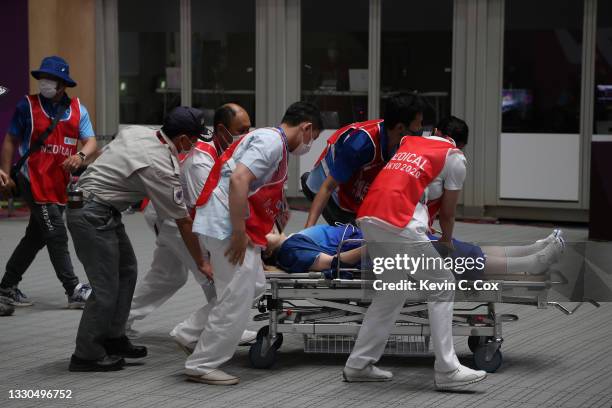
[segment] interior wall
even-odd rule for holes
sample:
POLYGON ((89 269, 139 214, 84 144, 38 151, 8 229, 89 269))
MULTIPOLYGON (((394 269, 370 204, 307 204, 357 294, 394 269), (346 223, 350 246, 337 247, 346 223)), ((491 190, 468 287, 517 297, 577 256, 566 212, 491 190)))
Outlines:
MULTIPOLYGON (((88 110, 95 130, 96 106, 95 27, 95 0, 29 0, 28 4, 29 36, 29 53, 30 69, 38 68, 41 60, 46 56, 57 55, 67 60, 70 66, 70 75, 77 83, 77 87, 68 90, 70 97, 77 96, 88 110)), ((38 85, 36 80, 30 76, 30 93, 38 93, 38 85)))
POLYGON ((10 41, 4 41, 2 51, 11 63, 3 64, 0 80, 0 86, 9 89, 8 93, 0 94, 0 146, 7 131, 17 103, 28 91, 28 82, 26 74, 28 70, 28 56, 27 3, 21 0, 2 0, 2 11, 7 17, 0 26, 0 37, 5 38, 10 38, 10 41))

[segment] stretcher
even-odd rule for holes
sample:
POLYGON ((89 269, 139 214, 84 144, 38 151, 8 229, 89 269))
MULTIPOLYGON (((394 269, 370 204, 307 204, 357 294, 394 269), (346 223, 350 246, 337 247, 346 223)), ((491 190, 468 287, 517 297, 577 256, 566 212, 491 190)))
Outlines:
MULTIPOLYGON (((350 353, 371 299, 363 289, 364 280, 359 278, 361 270, 338 268, 329 280, 322 272, 288 273, 278 270, 266 270, 267 290, 257 303, 258 313, 253 319, 269 323, 258 331, 256 342, 250 347, 249 358, 254 368, 269 368, 274 365, 285 334, 303 335, 305 353, 350 353), (341 271, 351 271, 357 279, 340 279, 341 271)), ((561 303, 547 300, 552 285, 568 283, 562 275, 553 271, 542 275, 527 275, 489 276, 487 282, 498 283, 497 289, 487 290, 456 291, 453 318, 453 336, 464 336, 473 355, 474 367, 493 373, 502 365, 502 324, 519 320, 517 315, 496 313, 496 305, 500 303, 535 306, 539 309, 554 307, 567 315, 573 314, 585 301, 599 307, 596 301, 586 299, 570 310, 561 303)), ((385 350, 385 355, 415 356, 432 354, 429 342, 430 335, 425 294, 418 291, 409 291, 408 298, 390 335, 385 350)))

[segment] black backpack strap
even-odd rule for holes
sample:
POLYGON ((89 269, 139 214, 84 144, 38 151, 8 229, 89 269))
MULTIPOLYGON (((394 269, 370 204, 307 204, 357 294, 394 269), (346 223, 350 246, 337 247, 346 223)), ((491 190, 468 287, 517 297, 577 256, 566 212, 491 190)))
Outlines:
POLYGON ((12 173, 18 173, 20 169, 23 165, 31 153, 38 151, 43 145, 46 140, 50 135, 53 131, 57 125, 59 121, 70 107, 71 102, 70 98, 66 98, 64 103, 59 106, 56 114, 48 128, 41 135, 31 146, 29 150, 23 155, 13 167, 12 173))

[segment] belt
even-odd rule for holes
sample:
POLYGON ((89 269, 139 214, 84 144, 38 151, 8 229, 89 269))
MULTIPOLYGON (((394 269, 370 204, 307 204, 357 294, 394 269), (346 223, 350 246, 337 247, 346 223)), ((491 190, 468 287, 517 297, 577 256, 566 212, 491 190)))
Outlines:
POLYGON ((83 197, 84 201, 92 201, 94 202, 102 205, 108 207, 118 213, 120 213, 114 206, 107 202, 101 199, 93 193, 89 191, 82 189, 80 189, 83 194, 83 197))
POLYGON ((93 201, 97 199, 97 198, 95 195, 95 194, 83 189, 80 189, 83 195, 83 199, 89 201, 93 201))

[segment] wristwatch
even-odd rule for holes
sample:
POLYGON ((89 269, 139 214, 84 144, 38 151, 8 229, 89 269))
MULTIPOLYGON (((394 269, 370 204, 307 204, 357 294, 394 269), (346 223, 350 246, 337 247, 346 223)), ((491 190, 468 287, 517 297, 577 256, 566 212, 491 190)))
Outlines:
POLYGON ((87 156, 82 152, 80 151, 75 154, 80 157, 82 161, 86 161, 85 160, 87 156))

